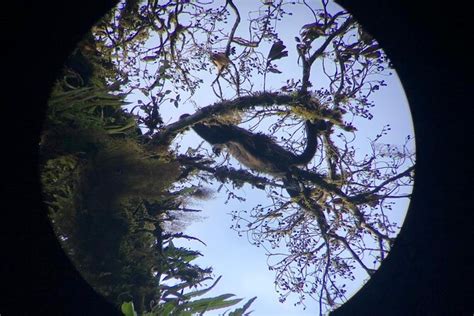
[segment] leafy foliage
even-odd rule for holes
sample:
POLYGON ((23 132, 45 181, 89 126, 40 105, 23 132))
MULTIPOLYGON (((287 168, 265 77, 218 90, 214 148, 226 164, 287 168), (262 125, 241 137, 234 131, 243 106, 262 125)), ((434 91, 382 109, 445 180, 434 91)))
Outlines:
POLYGON ((150 232, 139 231, 145 224, 141 218, 135 217, 143 199, 158 200, 166 195, 166 190, 178 173, 178 164, 165 161, 158 156, 145 158, 150 155, 139 141, 136 134, 119 134, 110 131, 108 122, 115 118, 116 122, 122 120, 118 128, 124 131, 129 129, 130 119, 121 110, 122 102, 115 96, 104 95, 98 98, 94 88, 78 91, 72 90, 52 95, 52 101, 41 148, 43 163, 41 170, 45 201, 49 206, 51 220, 64 248, 84 277, 102 294, 112 301, 116 301, 120 293, 131 292, 140 297, 156 292, 157 282, 151 275, 151 266, 156 259, 148 250, 156 240, 150 232), (102 112, 103 116, 98 116, 99 109, 115 110, 102 112))
POLYGON ((199 240, 193 237, 164 230, 165 224, 176 219, 176 211, 187 211, 180 208, 186 198, 193 195, 206 197, 206 191, 187 187, 179 192, 170 193, 170 189, 179 174, 179 165, 166 150, 150 152, 146 145, 134 119, 121 108, 125 105, 123 94, 114 93, 110 87, 105 87, 104 73, 97 75, 94 71, 101 68, 77 50, 72 58, 81 56, 79 66, 89 65, 90 73, 82 69, 67 68, 52 92, 40 148, 42 161, 41 176, 45 203, 49 206, 49 215, 62 246, 83 276, 94 288, 117 306, 127 315, 136 315, 135 305, 139 314, 168 315, 182 315, 231 306, 237 303, 242 299, 229 299, 233 294, 195 300, 190 298, 202 295, 214 287, 218 280, 210 287, 203 290, 184 293, 184 289, 196 287, 203 282, 210 279, 211 268, 204 269, 191 263, 201 253, 173 245, 172 240, 182 238, 199 240), (126 297, 131 298, 133 302, 121 304, 126 297), (174 281, 174 285, 166 285, 174 281))

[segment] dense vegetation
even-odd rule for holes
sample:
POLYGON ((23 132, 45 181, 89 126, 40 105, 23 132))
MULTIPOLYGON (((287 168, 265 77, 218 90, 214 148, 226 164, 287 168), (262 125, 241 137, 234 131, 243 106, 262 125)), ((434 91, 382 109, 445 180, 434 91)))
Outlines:
MULTIPOLYGON (((70 57, 63 72, 52 91, 44 130, 40 146, 41 154, 41 175, 44 197, 54 229, 64 249, 82 275, 96 290, 128 315, 135 308, 140 314, 148 312, 152 315, 179 315, 227 307, 238 303, 241 299, 229 299, 232 294, 202 299, 195 299, 213 288, 218 279, 210 287, 197 291, 192 289, 211 279, 212 268, 202 268, 192 263, 201 253, 174 245, 172 241, 178 238, 197 239, 175 231, 165 230, 166 222, 177 221, 177 211, 188 196, 204 194, 192 187, 171 193, 173 182, 177 181, 180 174, 180 166, 172 157, 165 146, 151 152, 147 147, 135 120, 123 110, 125 95, 117 92, 118 85, 112 86, 106 84, 113 79, 114 67, 93 53, 95 42, 90 38, 84 41, 70 57)), ((237 310, 235 315, 241 315, 250 305, 250 300, 246 307, 237 310)))

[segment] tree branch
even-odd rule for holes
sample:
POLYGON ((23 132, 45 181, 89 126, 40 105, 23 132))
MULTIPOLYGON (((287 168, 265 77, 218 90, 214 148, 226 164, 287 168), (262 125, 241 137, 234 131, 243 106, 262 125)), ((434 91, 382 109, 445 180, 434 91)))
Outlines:
POLYGON ((212 105, 207 106, 200 109, 193 114, 187 117, 169 125, 162 131, 158 133, 150 140, 149 145, 153 147, 156 146, 169 145, 176 135, 181 131, 190 125, 200 122, 213 117, 221 115, 234 110, 242 110, 258 106, 289 105, 297 103, 298 99, 294 96, 268 92, 257 95, 239 97, 233 100, 218 102, 212 105))
POLYGON ((256 176, 245 170, 237 170, 232 168, 224 167, 212 167, 202 162, 197 161, 188 157, 184 155, 177 156, 177 161, 182 165, 190 167, 198 170, 205 171, 214 175, 216 179, 223 183, 230 181, 234 182, 236 185, 241 186, 243 182, 253 185, 257 188, 263 190, 265 189, 265 186, 282 187, 282 186, 264 177, 256 176))
POLYGON ((303 60, 303 71, 302 86, 301 91, 306 92, 309 85, 309 81, 311 69, 312 65, 316 59, 322 56, 327 47, 332 41, 335 37, 341 34, 347 30, 355 21, 353 18, 348 18, 338 30, 329 35, 323 44, 307 59, 303 54, 300 54, 303 60))

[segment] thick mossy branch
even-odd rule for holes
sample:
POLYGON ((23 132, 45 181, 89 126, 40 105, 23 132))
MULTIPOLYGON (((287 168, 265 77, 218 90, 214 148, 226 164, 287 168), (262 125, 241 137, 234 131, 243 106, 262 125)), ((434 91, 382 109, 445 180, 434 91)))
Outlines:
POLYGON ((258 106, 267 107, 277 105, 285 105, 293 108, 296 114, 300 114, 306 118, 316 120, 326 120, 348 131, 355 130, 352 126, 344 124, 341 119, 343 113, 337 110, 323 109, 316 100, 306 95, 299 96, 294 94, 285 94, 270 92, 266 92, 259 94, 240 97, 233 100, 223 101, 201 108, 193 114, 174 123, 170 124, 162 131, 154 136, 149 144, 151 148, 169 145, 179 132, 191 125, 224 115, 233 111, 243 111, 258 106))
POLYGON ((185 156, 186 155, 181 155, 177 157, 177 161, 183 166, 187 168, 184 172, 187 176, 192 170, 198 170, 207 172, 213 175, 216 179, 222 183, 228 182, 232 182, 236 187, 242 187, 246 183, 250 184, 254 186, 259 189, 264 190, 267 185, 274 187, 279 185, 265 177, 258 176, 254 175, 249 172, 245 170, 237 170, 233 168, 225 167, 215 167, 211 166, 204 161, 185 156))
POLYGON ((152 139, 150 143, 153 147, 171 143, 171 142, 178 133, 190 125, 220 116, 232 111, 238 110, 241 111, 252 108, 256 106, 293 105, 298 104, 298 99, 293 95, 285 95, 277 93, 263 93, 257 95, 245 96, 232 100, 219 102, 202 108, 195 112, 194 114, 169 125, 160 133, 159 133, 152 139))

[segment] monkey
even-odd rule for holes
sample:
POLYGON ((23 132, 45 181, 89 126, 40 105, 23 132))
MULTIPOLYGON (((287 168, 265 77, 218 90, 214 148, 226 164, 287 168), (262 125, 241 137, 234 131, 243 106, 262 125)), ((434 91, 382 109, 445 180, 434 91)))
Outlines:
MULTIPOLYGON (((255 171, 266 173, 281 179, 286 190, 290 197, 304 210, 316 218, 321 229, 326 233, 329 229, 320 205, 308 198, 309 190, 302 185, 297 174, 295 175, 292 171, 299 166, 308 164, 314 156, 316 152, 318 144, 318 136, 320 132, 327 131, 332 124, 320 119, 314 123, 308 120, 305 122, 306 136, 306 146, 302 153, 297 155, 279 146, 273 139, 266 135, 257 133, 252 133, 238 126, 218 123, 196 123, 191 128, 202 138, 210 144, 214 146, 225 147, 232 156, 245 166, 255 171)), ((189 114, 183 114, 180 119, 190 116, 189 114)))
MULTIPOLYGON (((311 161, 315 154, 317 149, 319 131, 326 129, 326 122, 322 120, 312 124, 308 119, 305 124, 307 138, 305 150, 298 155, 287 150, 276 144, 274 140, 266 135, 258 133, 252 133, 244 129, 234 125, 215 123, 196 123, 191 128, 202 138, 210 144, 218 148, 226 148, 231 155, 241 163, 252 170, 265 173, 279 177, 283 177, 290 171, 291 167, 305 165, 311 161)), ((180 119, 187 117, 190 114, 183 114, 180 119)))

